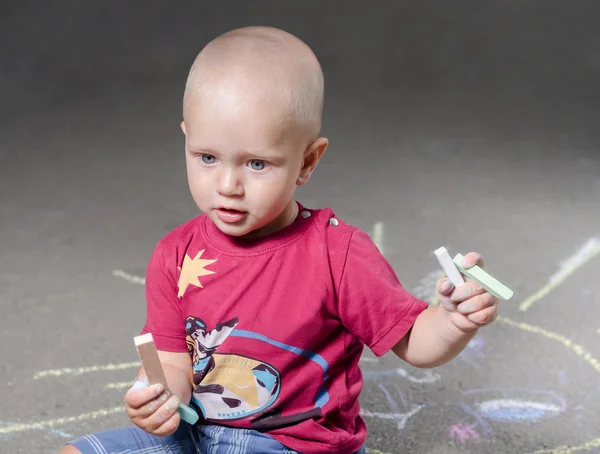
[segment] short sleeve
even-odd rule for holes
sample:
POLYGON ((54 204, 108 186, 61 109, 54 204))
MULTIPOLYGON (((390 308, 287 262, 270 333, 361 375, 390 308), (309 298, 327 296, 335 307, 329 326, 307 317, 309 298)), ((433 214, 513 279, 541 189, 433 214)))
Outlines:
MULTIPOLYGON (((146 275, 146 322, 141 334, 151 332, 158 350, 178 352, 187 352, 186 334, 182 311, 177 292, 177 284, 174 276, 168 272, 164 252, 164 244, 160 241, 153 252, 148 265, 146 275)), ((170 267, 176 270, 176 262, 170 267)))
POLYGON ((403 288, 395 272, 365 232, 356 229, 351 238, 338 291, 338 309, 343 323, 349 331, 378 356, 382 356, 398 343, 411 328, 419 314, 427 308, 428 304, 416 298, 403 288))

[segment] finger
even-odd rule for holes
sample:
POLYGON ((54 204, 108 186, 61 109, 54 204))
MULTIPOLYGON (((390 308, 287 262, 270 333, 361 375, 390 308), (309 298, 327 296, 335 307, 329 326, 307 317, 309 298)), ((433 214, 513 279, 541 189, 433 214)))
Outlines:
POLYGON ((477 282, 471 280, 467 280, 464 284, 460 286, 452 293, 451 298, 452 303, 460 303, 477 295, 479 295, 485 292, 485 289, 479 286, 477 282))
POLYGON ((164 390, 164 386, 161 384, 157 384, 144 388, 139 388, 133 387, 129 389, 126 393, 124 398, 126 405, 134 409, 138 409, 152 400, 159 396, 164 390))
POLYGON ((469 333, 475 331, 477 331, 480 327, 480 325, 472 321, 466 316, 457 312, 448 315, 452 322, 459 330, 465 333, 469 333))
POLYGON ((447 278, 443 278, 437 281, 436 287, 437 291, 442 295, 448 295, 454 290, 454 286, 451 281, 447 278))
POLYGON ((166 390, 156 398, 151 400, 139 408, 134 410, 132 416, 143 419, 149 418, 151 416, 161 408, 172 396, 170 392, 166 390))
POLYGON ((446 295, 440 294, 439 297, 440 305, 448 312, 456 312, 457 310, 457 305, 451 301, 450 297, 446 295))
POLYGON ((172 416, 161 425, 153 432, 154 434, 162 437, 170 435, 176 431, 180 423, 180 414, 176 411, 172 416))
POLYGON ((146 425, 154 434, 162 426, 171 419, 174 414, 177 413, 177 409, 179 405, 180 401, 176 395, 172 395, 169 399, 162 403, 162 405, 158 408, 150 415, 147 417, 146 425))
POLYGON ((483 257, 479 254, 475 252, 470 252, 464 256, 462 263, 463 268, 468 269, 474 266, 475 265, 477 265, 483 268, 484 264, 484 262, 483 257))
POLYGON ((475 296, 457 305, 457 311, 465 315, 480 311, 486 308, 497 304, 497 298, 492 295, 488 293, 485 293, 480 295, 475 296))
POLYGON ((497 303, 493 305, 485 308, 479 311, 467 315, 467 318, 473 322, 479 324, 477 325, 483 326, 487 325, 492 322, 497 318, 498 312, 498 308, 497 303))

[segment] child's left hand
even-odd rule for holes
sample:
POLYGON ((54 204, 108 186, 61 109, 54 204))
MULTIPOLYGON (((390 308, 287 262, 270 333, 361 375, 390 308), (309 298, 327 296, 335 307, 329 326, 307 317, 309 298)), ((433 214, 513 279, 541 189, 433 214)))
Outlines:
MULTIPOLYGON (((477 282, 471 280, 465 277, 466 283, 456 288, 446 277, 439 280, 437 284, 437 290, 440 295, 440 305, 453 325, 460 330, 466 333, 472 333, 481 327, 489 324, 495 320, 497 316, 497 303, 498 299, 479 286, 477 282)), ((474 252, 465 255, 463 262, 463 268, 468 269, 475 265, 483 266, 483 260, 482 256, 474 252)))

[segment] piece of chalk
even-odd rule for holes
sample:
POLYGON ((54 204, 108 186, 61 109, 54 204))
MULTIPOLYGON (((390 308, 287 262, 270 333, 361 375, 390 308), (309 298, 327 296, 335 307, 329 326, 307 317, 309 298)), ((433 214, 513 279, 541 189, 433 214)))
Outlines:
POLYGON ((459 271, 453 262, 448 252, 445 247, 440 247, 434 251, 434 252, 442 268, 450 281, 451 281, 455 288, 461 286, 465 282, 459 271))
MULTIPOLYGON (((166 391, 168 385, 151 332, 142 335, 134 337, 134 343, 147 376, 149 385, 153 385, 159 383, 163 385, 166 391)), ((198 421, 199 417, 196 411, 184 404, 180 403, 177 410, 180 415, 181 419, 190 424, 194 424, 198 421)))
POLYGON ((149 385, 153 385, 159 383, 163 385, 166 390, 168 386, 166 379, 151 332, 142 335, 134 337, 134 342, 143 366, 147 376, 149 385))
POLYGON ((459 253, 454 257, 453 262, 460 271, 471 279, 475 281, 489 293, 503 300, 509 300, 515 294, 512 290, 493 277, 479 266, 476 265, 466 270, 462 265, 462 263, 464 256, 459 253))
POLYGON ((199 415, 195 410, 188 406, 182 403, 180 403, 177 410, 180 415, 181 419, 192 425, 196 423, 199 419, 199 415))

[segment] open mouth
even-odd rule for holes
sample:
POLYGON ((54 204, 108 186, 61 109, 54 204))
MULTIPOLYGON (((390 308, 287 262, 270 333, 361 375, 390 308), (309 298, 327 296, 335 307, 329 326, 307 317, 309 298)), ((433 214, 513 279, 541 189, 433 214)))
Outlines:
POLYGON ((228 223, 234 223, 240 221, 246 216, 247 212, 242 211, 230 208, 219 207, 215 210, 217 217, 222 221, 228 223))
POLYGON ((221 207, 217 209, 226 213, 243 213, 243 211, 238 210, 234 209, 221 207))

